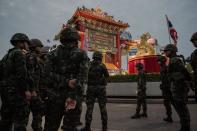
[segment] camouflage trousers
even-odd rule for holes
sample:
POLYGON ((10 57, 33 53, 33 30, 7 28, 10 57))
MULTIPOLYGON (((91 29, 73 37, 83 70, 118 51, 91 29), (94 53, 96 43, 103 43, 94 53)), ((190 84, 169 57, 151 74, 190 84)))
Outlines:
POLYGON ((29 110, 29 105, 25 98, 21 94, 21 93, 17 91, 15 87, 5 87, 1 94, 2 105, 1 110, 1 116, 0 127, 1 131, 10 131, 12 130, 12 126, 14 126, 14 131, 26 131, 26 127, 28 122, 30 109, 29 110))
POLYGON ((183 82, 177 82, 174 84, 173 85, 171 89, 172 91, 172 104, 174 107, 180 119, 180 123, 182 127, 190 127, 190 115, 187 105, 187 99, 188 89, 187 87, 185 82, 184 84, 184 80, 183 82))
POLYGON ((76 110, 71 110, 67 112, 63 111, 65 110, 65 103, 66 97, 57 95, 58 96, 49 96, 45 118, 45 122, 44 131, 58 131, 58 129, 60 126, 62 118, 63 118, 63 125, 62 127, 63 131, 75 131, 77 126, 76 123, 77 119, 76 110))
POLYGON ((106 93, 106 87, 104 86, 88 86, 87 92, 86 95, 87 95, 86 98, 86 102, 87 108, 86 115, 85 120, 86 118, 86 127, 90 127, 92 119, 92 116, 94 105, 96 101, 97 98, 101 114, 101 117, 103 129, 107 129, 107 123, 108 119, 106 105, 107 100, 106 93))
POLYGON ((146 91, 145 90, 143 91, 138 91, 137 96, 137 101, 136 114, 139 114, 141 109, 142 106, 143 112, 144 113, 148 112, 147 111, 146 95, 146 91))
POLYGON ((165 107, 166 111, 166 115, 169 117, 171 117, 172 113, 171 103, 172 99, 171 91, 169 90, 167 90, 163 89, 162 92, 163 99, 163 103, 165 107))
POLYGON ((32 113, 32 117, 33 117, 31 126, 32 126, 33 131, 42 131, 42 118, 44 115, 44 109, 45 111, 44 103, 41 98, 39 94, 37 94, 39 95, 35 98, 31 100, 30 107, 32 113))
POLYGON ((187 106, 186 103, 185 103, 181 101, 173 100, 172 103, 180 119, 180 123, 182 127, 190 127, 190 114, 187 106))
POLYGON ((77 125, 80 125, 81 114, 82 112, 82 108, 83 96, 79 96, 78 104, 77 105, 76 110, 77 120, 76 121, 77 125))

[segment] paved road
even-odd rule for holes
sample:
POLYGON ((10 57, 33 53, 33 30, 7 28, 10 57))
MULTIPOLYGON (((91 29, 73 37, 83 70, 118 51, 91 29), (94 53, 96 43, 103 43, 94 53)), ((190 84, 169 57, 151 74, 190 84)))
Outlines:
MULTIPOLYGON (((130 117, 134 112, 135 114, 135 109, 136 105, 132 104, 108 103, 107 107, 108 111, 109 119, 109 131, 178 131, 179 127, 180 127, 178 117, 174 110, 173 111, 173 115, 174 123, 170 124, 168 124, 162 121, 163 117, 165 116, 165 112, 164 108, 162 104, 148 104, 148 118, 144 118, 136 120, 130 119, 130 117)), ((95 107, 92 126, 92 131, 101 131, 101 124, 99 110, 98 106, 96 103, 95 107)), ((196 123, 197 119, 197 104, 189 104, 189 108, 191 115, 191 125, 192 131, 197 131, 197 127, 196 123)), ((83 106, 83 113, 81 119, 84 124, 84 119, 86 107, 84 103, 83 106)), ((28 127, 28 131, 32 131, 29 125, 28 127)))

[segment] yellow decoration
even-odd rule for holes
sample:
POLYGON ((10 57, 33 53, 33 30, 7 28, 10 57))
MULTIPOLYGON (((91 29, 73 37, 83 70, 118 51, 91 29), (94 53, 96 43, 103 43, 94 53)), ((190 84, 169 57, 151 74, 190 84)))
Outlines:
POLYGON ((144 33, 143 35, 142 33, 140 44, 137 45, 137 51, 136 56, 152 55, 156 54, 155 53, 155 50, 154 49, 151 45, 147 43, 147 40, 151 38, 151 37, 150 33, 144 33))

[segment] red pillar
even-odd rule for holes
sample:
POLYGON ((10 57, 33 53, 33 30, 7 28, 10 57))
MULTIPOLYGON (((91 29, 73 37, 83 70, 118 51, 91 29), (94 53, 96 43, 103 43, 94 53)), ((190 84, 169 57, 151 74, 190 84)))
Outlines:
POLYGON ((120 70, 121 66, 121 54, 120 41, 120 33, 117 33, 116 38, 117 54, 116 52, 115 61, 116 63, 115 64, 120 70))
POLYGON ((80 32, 79 35, 80 33, 80 39, 81 43, 80 48, 83 49, 84 49, 85 39, 84 35, 85 37, 84 32, 80 32))

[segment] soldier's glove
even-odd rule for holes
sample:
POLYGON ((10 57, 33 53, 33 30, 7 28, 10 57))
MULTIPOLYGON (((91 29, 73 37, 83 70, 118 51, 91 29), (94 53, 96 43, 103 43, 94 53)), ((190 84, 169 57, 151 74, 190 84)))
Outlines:
POLYGON ((25 49, 21 49, 23 50, 21 51, 23 55, 25 55, 29 52, 25 49))
POLYGON ((77 83, 77 80, 76 79, 72 79, 68 81, 70 82, 68 83, 70 88, 75 88, 77 83))
POLYGON ((25 91, 25 96, 27 101, 30 101, 31 99, 31 92, 29 91, 25 91))
POLYGON ((67 111, 75 109, 77 101, 76 103, 76 100, 69 98, 67 98, 65 102, 65 112, 67 112, 67 111))
POLYGON ((37 95, 36 91, 32 91, 31 94, 32 97, 37 97, 37 95))

